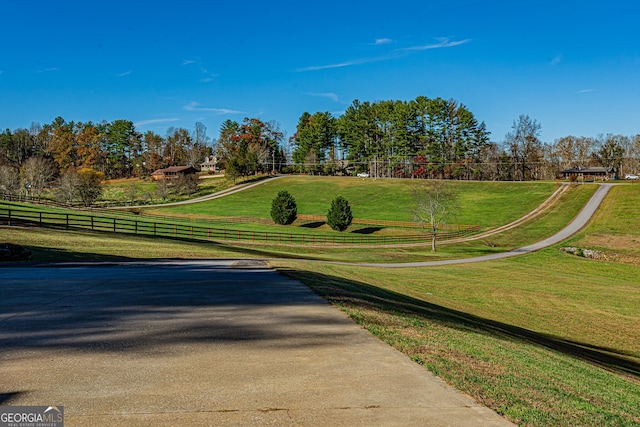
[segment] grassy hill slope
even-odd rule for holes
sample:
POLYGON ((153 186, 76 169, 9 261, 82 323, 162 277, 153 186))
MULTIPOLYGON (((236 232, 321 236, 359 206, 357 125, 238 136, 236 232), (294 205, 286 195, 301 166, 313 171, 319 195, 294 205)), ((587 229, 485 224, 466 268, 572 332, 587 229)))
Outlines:
MULTIPOLYGON (((325 216, 333 199, 338 196, 343 196, 349 201, 354 217, 359 218, 404 221, 412 221, 411 209, 413 205, 412 188, 421 185, 425 185, 425 181, 382 179, 378 180, 332 177, 291 176, 283 179, 275 180, 249 190, 211 201, 189 205, 158 209, 152 211, 169 215, 175 213, 196 215, 201 217, 212 216, 239 216, 261 218, 270 218, 271 202, 280 190, 288 190, 296 200, 299 214, 325 216)), ((461 209, 454 222, 461 224, 478 224, 485 228, 491 228, 508 223, 524 215, 536 207, 552 194, 556 187, 554 183, 527 182, 523 183, 487 182, 469 182, 462 181, 451 183, 459 194, 461 209)))

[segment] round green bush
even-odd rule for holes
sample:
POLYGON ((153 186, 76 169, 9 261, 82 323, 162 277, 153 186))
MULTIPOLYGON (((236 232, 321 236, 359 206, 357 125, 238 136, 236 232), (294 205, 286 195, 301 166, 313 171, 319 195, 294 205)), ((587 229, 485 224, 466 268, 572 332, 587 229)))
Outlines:
POLYGON ((271 217, 276 224, 284 225, 288 225, 294 222, 297 217, 297 206, 294 198, 288 191, 284 190, 279 192, 272 202, 271 213, 271 217))
POLYGON ((353 218, 350 206, 347 200, 341 196, 340 196, 332 201, 331 207, 327 215, 327 223, 333 230, 342 231, 346 230, 351 225, 353 218))

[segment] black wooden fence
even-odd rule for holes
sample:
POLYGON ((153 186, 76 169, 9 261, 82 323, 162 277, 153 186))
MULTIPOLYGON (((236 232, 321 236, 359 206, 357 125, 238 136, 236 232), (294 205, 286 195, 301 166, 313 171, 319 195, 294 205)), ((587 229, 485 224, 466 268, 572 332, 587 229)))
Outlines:
MULTIPOLYGON (((62 213, 41 211, 7 205, 0 205, 0 225, 17 226, 31 226, 70 230, 88 230, 119 233, 211 241, 232 241, 250 243, 333 246, 368 246, 408 244, 429 242, 432 238, 429 233, 393 236, 360 235, 353 233, 344 233, 333 235, 298 234, 275 232, 236 230, 185 224, 158 222, 130 218, 99 216, 80 213, 62 213)), ((474 226, 462 230, 438 232, 438 241, 467 236, 479 231, 479 226, 474 226)))

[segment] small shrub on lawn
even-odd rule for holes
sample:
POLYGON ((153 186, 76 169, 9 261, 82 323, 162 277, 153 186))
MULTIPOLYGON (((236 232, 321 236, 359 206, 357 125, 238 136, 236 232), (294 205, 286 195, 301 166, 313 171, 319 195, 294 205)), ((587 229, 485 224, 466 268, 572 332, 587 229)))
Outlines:
POLYGON ((341 196, 340 196, 332 201, 331 207, 327 215, 327 223, 333 230, 342 231, 346 230, 351 225, 353 217, 348 201, 341 196))
POLYGON ((288 225, 294 222, 297 217, 297 206, 294 198, 288 191, 284 190, 279 192, 272 202, 271 213, 271 217, 276 224, 284 225, 288 225))

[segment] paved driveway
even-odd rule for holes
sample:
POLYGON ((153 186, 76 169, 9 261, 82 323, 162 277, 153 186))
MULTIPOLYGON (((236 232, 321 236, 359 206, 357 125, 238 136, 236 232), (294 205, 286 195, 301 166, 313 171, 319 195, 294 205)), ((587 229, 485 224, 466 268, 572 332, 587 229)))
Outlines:
MULTIPOLYGON (((564 228, 555 234, 541 241, 532 244, 528 246, 512 250, 478 257, 453 259, 448 260, 404 263, 380 263, 356 264, 362 266, 369 266, 391 268, 422 267, 426 267, 481 262, 506 258, 523 255, 529 253, 557 244, 567 239, 579 231, 586 226, 591 218, 597 210, 612 186, 611 184, 600 184, 593 195, 572 221, 564 228)), ((333 262, 339 264, 353 264, 347 263, 333 262)))
POLYGON ((195 261, 187 262, 116 264, 0 268, 0 405, 64 405, 67 426, 333 425, 367 425, 493 426, 510 425, 499 416, 448 387, 405 356, 377 340, 300 283, 281 276, 256 261, 195 261))

